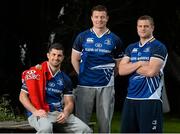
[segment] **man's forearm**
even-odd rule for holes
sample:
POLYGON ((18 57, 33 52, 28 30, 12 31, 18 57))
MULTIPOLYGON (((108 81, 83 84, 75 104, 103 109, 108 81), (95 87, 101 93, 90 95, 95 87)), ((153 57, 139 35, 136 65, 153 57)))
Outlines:
POLYGON ((69 104, 65 106, 63 111, 65 115, 69 116, 73 111, 73 107, 74 108, 73 104, 69 103, 69 104))
POLYGON ((80 65, 79 61, 72 61, 72 63, 73 67, 77 74, 79 74, 79 71, 80 65))
POLYGON ((21 91, 19 99, 20 101, 26 109, 33 113, 35 110, 36 112, 36 109, 31 103, 28 96, 24 93, 21 91))
POLYGON ((134 63, 128 62, 130 63, 122 64, 120 62, 119 69, 119 74, 122 75, 128 75, 134 72, 135 71, 141 66, 138 62, 134 63))
POLYGON ((155 71, 149 66, 143 66, 139 68, 139 70, 138 68, 136 72, 141 75, 148 77, 152 77, 157 75, 160 73, 156 71, 155 71))

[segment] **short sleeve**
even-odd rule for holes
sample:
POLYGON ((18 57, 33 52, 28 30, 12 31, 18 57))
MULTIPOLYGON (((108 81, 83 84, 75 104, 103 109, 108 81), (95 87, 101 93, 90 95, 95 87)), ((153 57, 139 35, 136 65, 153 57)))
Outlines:
POLYGON ((166 45, 160 44, 158 45, 157 45, 151 50, 152 52, 152 57, 161 58, 159 59, 165 60, 165 59, 167 55, 167 50, 165 46, 166 45))
POLYGON ((115 50, 114 48, 113 53, 114 59, 118 59, 123 57, 124 56, 124 52, 123 43, 121 39, 117 36, 115 37, 113 42, 115 43, 115 50))
POLYGON ((73 90, 72 86, 72 82, 70 78, 63 72, 64 88, 65 88, 63 93, 67 95, 67 94, 72 95, 72 90, 73 90))
POLYGON ((82 41, 83 43, 82 38, 82 34, 79 34, 75 39, 74 43, 73 44, 73 49, 74 49, 80 52, 82 51, 82 41))

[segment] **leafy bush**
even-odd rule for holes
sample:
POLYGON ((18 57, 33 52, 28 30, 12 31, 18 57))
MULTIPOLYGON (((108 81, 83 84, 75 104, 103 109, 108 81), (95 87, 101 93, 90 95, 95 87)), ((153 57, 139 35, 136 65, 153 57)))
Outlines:
POLYGON ((8 99, 7 95, 4 95, 0 97, 0 121, 9 121, 7 120, 19 121, 24 120, 24 118, 21 114, 21 116, 18 115, 18 116, 15 115, 12 107, 10 104, 11 101, 8 99))

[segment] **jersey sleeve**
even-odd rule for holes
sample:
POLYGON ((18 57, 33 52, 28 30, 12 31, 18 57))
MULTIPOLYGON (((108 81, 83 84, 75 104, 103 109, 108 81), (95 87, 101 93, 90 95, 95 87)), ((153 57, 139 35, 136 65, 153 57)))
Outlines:
POLYGON ((118 59, 123 57, 124 56, 124 52, 123 43, 120 38, 116 36, 114 39, 114 43, 117 44, 115 46, 115 50, 114 48, 113 53, 114 59, 118 59))
POLYGON ((130 44, 125 50, 125 52, 124 56, 131 57, 131 48, 132 48, 130 44))
POLYGON ((24 80, 22 83, 21 90, 25 91, 27 94, 28 92, 27 86, 24 80))
POLYGON ((63 74, 64 79, 63 77, 64 81, 64 88, 65 88, 63 93, 65 94, 63 95, 72 95, 72 90, 73 90, 72 86, 72 82, 70 78, 64 73, 63 74))
POLYGON ((83 42, 82 38, 82 34, 80 32, 80 34, 76 36, 78 37, 76 37, 74 42, 73 45, 73 49, 74 49, 80 52, 82 51, 82 42, 83 42))
POLYGON ((166 45, 160 44, 158 45, 157 45, 151 50, 152 52, 152 57, 154 57, 162 59, 164 61, 167 55, 167 50, 165 46, 166 45))

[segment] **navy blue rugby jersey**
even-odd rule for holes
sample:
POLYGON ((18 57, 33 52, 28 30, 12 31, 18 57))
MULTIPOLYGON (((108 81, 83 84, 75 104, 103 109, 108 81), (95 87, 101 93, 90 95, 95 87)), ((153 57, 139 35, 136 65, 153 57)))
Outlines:
POLYGON ((110 86, 114 85, 114 75, 115 59, 123 58, 122 42, 120 38, 113 33, 108 30, 100 37, 98 37, 92 29, 89 29, 85 31, 80 33, 76 38, 73 45, 73 51, 76 51, 77 53, 81 53, 81 57, 79 74, 78 78, 79 82, 79 86, 101 87, 110 86))
POLYGON ((158 76, 150 77, 146 77, 139 74, 135 72, 130 75, 129 82, 127 98, 132 99, 156 99, 161 100, 161 95, 163 83, 162 81, 163 69, 165 65, 167 58, 167 50, 164 44, 154 38, 151 38, 144 46, 140 46, 140 42, 137 42, 128 46, 125 52, 125 55, 129 57, 130 57, 130 62, 135 63, 133 62, 142 61, 149 61, 151 57, 155 57, 160 59, 164 61, 164 64, 160 71, 159 75, 158 76))
MULTIPOLYGON (((51 112, 56 111, 60 111, 60 113, 63 109, 63 94, 64 96, 68 95, 71 95, 72 97, 72 83, 70 79, 64 72, 60 71, 59 71, 51 78, 53 79, 48 80, 46 84, 46 100, 50 108, 50 109, 51 112)), ((28 90, 25 82, 24 82, 21 89, 22 90, 28 93, 28 90)), ((27 114, 29 117, 32 113, 28 111, 27 110, 27 114)))

